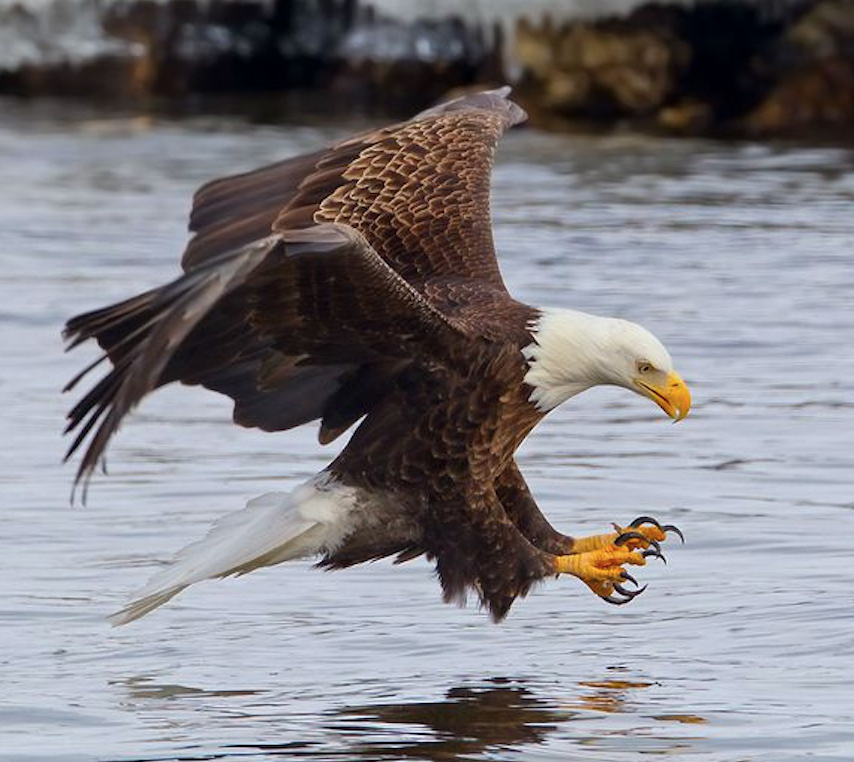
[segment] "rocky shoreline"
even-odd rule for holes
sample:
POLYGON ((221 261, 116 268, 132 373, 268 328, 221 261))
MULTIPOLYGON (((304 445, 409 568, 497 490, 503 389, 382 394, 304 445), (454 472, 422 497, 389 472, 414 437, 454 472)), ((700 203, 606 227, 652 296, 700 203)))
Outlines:
POLYGON ((41 3, 8 0, 0 6, 0 94, 34 97, 43 95, 95 97, 134 102, 257 93, 301 94, 328 109, 406 112, 433 102, 452 89, 509 81, 536 121, 569 127, 629 125, 674 134, 744 136, 854 136, 854 0, 755 1, 714 0, 692 3, 648 3, 621 17, 557 18, 551 12, 476 23, 461 15, 390 15, 386 5, 349 0, 50 0, 41 3))

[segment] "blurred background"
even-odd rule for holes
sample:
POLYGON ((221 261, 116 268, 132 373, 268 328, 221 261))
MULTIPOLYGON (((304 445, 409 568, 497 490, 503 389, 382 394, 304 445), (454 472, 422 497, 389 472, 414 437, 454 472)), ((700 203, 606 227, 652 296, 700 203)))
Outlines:
POLYGON ((643 2, 639 0, 217 0, 0 0, 0 93, 31 97, 48 95, 97 97, 142 108, 225 109, 239 95, 244 109, 255 95, 256 109, 264 115, 288 113, 297 108, 345 113, 409 114, 456 88, 511 82, 538 122, 603 126, 626 122, 670 133, 748 135, 851 135, 854 122, 854 7, 849 0, 715 0, 707 2, 643 2))
POLYGON ((854 566, 854 444, 854 3, 842 0, 653 3, 606 0, 0 0, 0 761, 7 762, 117 760, 473 760, 634 762, 649 755, 708 762, 850 762, 854 757, 854 566), (663 339, 695 395, 691 417, 673 427, 650 402, 611 388, 588 392, 551 414, 520 449, 518 460, 544 512, 564 531, 584 536, 647 513, 680 525, 688 543, 667 543, 668 566, 649 565, 637 575, 651 587, 629 607, 607 607, 574 579, 551 580, 518 604, 500 627, 476 609, 444 606, 430 566, 422 560, 323 574, 300 562, 189 590, 154 615, 126 628, 110 629, 105 619, 179 548, 204 534, 210 523, 262 492, 291 489, 327 465, 339 445, 322 449, 311 426, 275 436, 233 426, 229 400, 197 388, 167 387, 145 401, 110 446, 110 476, 96 475, 87 506, 68 507, 74 465, 62 466, 66 381, 97 355, 91 346, 64 355, 60 328, 71 315, 116 301, 177 276, 193 191, 209 179, 263 165, 414 112, 456 91, 507 83, 531 115, 530 125, 509 131, 501 143, 493 178, 492 212, 502 271, 512 293, 529 304, 565 306, 639 321, 663 339))

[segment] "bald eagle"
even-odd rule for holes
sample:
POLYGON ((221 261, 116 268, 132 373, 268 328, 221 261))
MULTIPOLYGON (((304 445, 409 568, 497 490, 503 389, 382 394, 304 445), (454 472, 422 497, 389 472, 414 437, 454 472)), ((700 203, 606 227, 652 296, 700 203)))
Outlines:
POLYGON ((203 386, 233 398, 235 423, 277 432, 319 419, 319 442, 330 443, 361 420, 345 448, 324 471, 292 492, 265 494, 217 523, 204 539, 187 547, 112 619, 117 625, 137 619, 201 579, 234 575, 297 558, 319 556, 319 565, 336 569, 387 556, 401 562, 423 555, 434 562, 445 600, 461 602, 472 592, 496 622, 541 579, 563 573, 580 578, 603 601, 626 604, 643 590, 625 568, 662 555, 660 544, 675 527, 645 516, 605 534, 576 538, 557 532, 540 512, 513 457, 533 427, 553 408, 594 385, 614 384, 651 399, 676 421, 688 414, 691 396, 660 340, 635 323, 558 308, 534 308, 511 298, 502 279, 493 246, 489 206, 489 182, 495 147, 504 130, 527 117, 502 88, 455 99, 396 125, 375 129, 311 153, 207 184, 195 196, 182 275, 166 285, 70 320, 64 330, 70 348, 95 338, 105 354, 68 383, 69 390, 105 358, 113 367, 69 412, 67 432, 76 432, 67 457, 86 444, 75 482, 87 482, 125 415, 149 392, 172 382, 203 386))

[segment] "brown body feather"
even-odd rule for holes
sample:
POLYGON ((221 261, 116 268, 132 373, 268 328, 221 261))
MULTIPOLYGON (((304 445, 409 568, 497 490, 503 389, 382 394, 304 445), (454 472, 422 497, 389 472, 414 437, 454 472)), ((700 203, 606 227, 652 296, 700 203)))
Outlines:
POLYGON ((151 390, 173 381, 202 385, 233 397, 236 423, 279 431, 320 418, 320 442, 330 442, 363 416, 364 420, 330 470, 342 482, 372 492, 398 507, 398 518, 354 534, 321 563, 335 568, 393 554, 403 561, 424 553, 434 558, 447 600, 460 600, 473 589, 496 619, 504 616, 515 598, 552 571, 551 554, 566 551, 573 541, 554 531, 539 511, 514 462, 513 452, 542 416, 528 400, 522 348, 532 341, 528 326, 538 313, 510 297, 501 278, 493 247, 489 209, 489 179, 495 147, 502 132, 525 116, 500 90, 447 103, 402 124, 375 130, 317 152, 206 185, 196 194, 190 227, 195 234, 182 258, 185 274, 170 284, 114 306, 72 319, 65 330, 73 345, 95 337, 114 367, 69 413, 69 430, 80 429, 68 455, 89 441, 77 477, 87 480, 124 416, 151 390))

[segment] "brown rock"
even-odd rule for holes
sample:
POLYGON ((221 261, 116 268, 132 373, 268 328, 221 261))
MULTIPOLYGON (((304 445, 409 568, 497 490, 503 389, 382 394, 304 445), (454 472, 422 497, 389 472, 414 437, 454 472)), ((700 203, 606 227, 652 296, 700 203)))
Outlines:
POLYGON ((517 24, 513 39, 512 58, 527 74, 539 78, 545 78, 553 68, 555 56, 555 34, 551 21, 547 18, 542 25, 535 27, 525 18, 521 18, 517 24))
POLYGON ((851 57, 854 53, 854 4, 849 0, 827 0, 819 3, 805 14, 791 27, 786 36, 789 43, 800 50, 802 55, 807 55, 812 58, 835 57, 851 57))
POLYGON ((770 53, 758 58, 755 67, 770 73, 771 84, 764 95, 743 119, 745 131, 758 135, 785 134, 804 134, 815 131, 854 136, 854 3, 849 0, 820 0, 804 10, 786 27, 770 53))
POLYGON ((712 106, 706 102, 693 99, 685 99, 674 105, 663 108, 658 115, 658 124, 668 130, 682 133, 693 134, 704 132, 712 123, 714 116, 712 106))
POLYGON ((835 58, 821 61, 783 77, 756 109, 744 119, 745 128, 750 134, 761 135, 798 134, 810 130, 838 130, 842 127, 854 132, 854 61, 835 58))
POLYGON ((571 73, 557 72, 546 80, 543 96, 543 102, 547 107, 562 110, 571 110, 580 109, 590 99, 591 79, 587 73, 581 70, 577 70, 571 73))
POLYGON ((574 22, 556 28, 549 20, 538 27, 529 22, 519 23, 514 51, 517 62, 523 69, 526 81, 540 93, 545 106, 562 113, 578 116, 600 116, 643 115, 656 112, 673 93, 679 76, 689 59, 688 49, 666 25, 641 26, 631 17, 625 20, 592 23, 574 22))

